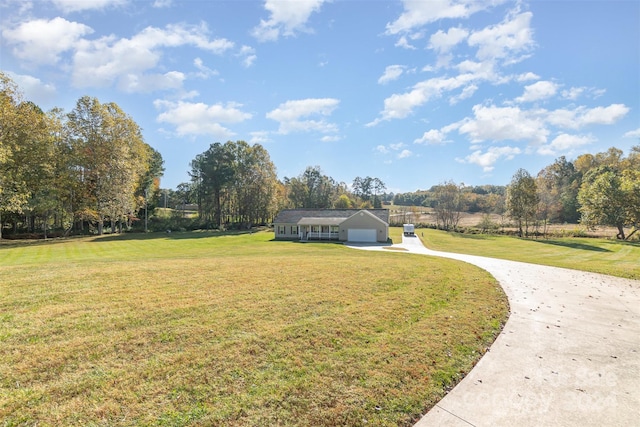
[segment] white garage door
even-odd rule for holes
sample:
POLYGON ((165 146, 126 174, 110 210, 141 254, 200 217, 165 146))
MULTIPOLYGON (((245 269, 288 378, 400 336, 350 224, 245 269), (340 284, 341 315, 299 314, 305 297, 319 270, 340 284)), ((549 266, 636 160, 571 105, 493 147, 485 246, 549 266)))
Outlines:
POLYGON ((376 242, 376 229, 348 229, 348 241, 353 242, 376 242))

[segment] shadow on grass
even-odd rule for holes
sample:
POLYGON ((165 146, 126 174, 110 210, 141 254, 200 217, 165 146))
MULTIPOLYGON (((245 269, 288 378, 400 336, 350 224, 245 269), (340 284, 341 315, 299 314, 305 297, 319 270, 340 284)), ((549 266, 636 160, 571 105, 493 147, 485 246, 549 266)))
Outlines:
POLYGON ((3 237, 0 241, 0 250, 24 247, 29 247, 62 244, 68 242, 80 240, 84 239, 89 240, 98 236, 82 235, 71 235, 73 236, 61 237, 35 238, 21 238, 3 237))
POLYGON ((640 248, 640 240, 631 240, 633 241, 625 240, 621 240, 615 239, 617 240, 608 240, 604 243, 610 245, 616 245, 629 246, 637 248, 640 248))
POLYGON ((98 242, 124 241, 129 240, 146 240, 163 239, 180 240, 197 239, 230 236, 248 235, 259 232, 256 230, 232 230, 228 231, 208 230, 201 230, 199 231, 173 232, 150 232, 146 233, 138 232, 133 232, 100 236, 95 236, 93 241, 98 242))
POLYGON ((544 240, 529 240, 532 242, 552 245, 565 247, 573 249, 585 250, 589 251, 602 252, 612 252, 611 250, 597 246, 573 241, 544 240))

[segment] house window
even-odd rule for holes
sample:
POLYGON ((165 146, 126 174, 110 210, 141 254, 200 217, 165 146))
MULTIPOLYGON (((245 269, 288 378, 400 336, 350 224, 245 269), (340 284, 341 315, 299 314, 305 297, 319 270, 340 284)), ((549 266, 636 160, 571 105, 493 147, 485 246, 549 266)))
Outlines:
POLYGON ((286 229, 284 225, 279 225, 278 228, 278 234, 286 234, 286 229))
POLYGON ((329 226, 322 226, 322 233, 328 233, 329 231, 329 226))
POLYGON ((298 226, 291 226, 291 233, 289 234, 296 235, 298 234, 298 226))
POLYGON ((340 232, 339 231, 339 226, 331 226, 331 232, 336 233, 340 232))
POLYGON ((313 226, 311 226, 311 232, 319 232, 319 226, 315 225, 313 226))

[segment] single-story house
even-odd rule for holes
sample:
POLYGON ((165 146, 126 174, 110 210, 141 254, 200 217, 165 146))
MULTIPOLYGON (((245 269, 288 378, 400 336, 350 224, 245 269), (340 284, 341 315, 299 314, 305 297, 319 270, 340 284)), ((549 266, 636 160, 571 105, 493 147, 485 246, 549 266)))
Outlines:
POLYGON ((388 239, 389 215, 389 209, 287 209, 281 211, 274 220, 275 238, 281 240, 298 240, 302 241, 315 240, 333 240, 355 242, 377 242, 386 243, 388 239))

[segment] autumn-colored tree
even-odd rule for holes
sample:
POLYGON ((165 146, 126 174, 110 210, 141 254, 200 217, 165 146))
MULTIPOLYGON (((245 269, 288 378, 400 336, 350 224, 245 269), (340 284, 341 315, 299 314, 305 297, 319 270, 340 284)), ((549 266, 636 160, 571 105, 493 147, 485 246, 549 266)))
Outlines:
POLYGON ((110 220, 113 233, 116 223, 122 224, 137 209, 136 193, 145 175, 150 169, 150 161, 153 157, 153 151, 144 141, 139 126, 114 103, 101 104, 97 99, 85 96, 78 100, 75 108, 67 116, 67 128, 77 163, 74 167, 79 170, 83 193, 80 198, 79 212, 96 220, 98 228, 98 234, 102 234, 105 220, 110 220))
MULTIPOLYGON (((50 131, 49 117, 34 103, 24 100, 21 93, 9 77, 0 72, 0 224, 2 213, 25 214, 28 219, 29 227, 33 230, 36 218, 41 218, 40 222, 46 234, 49 214, 56 208, 57 200, 52 159, 56 157, 54 140, 50 131)), ((2 231, 0 226, 0 239, 2 231)))
POLYGON ((640 222, 640 147, 633 147, 628 157, 624 158, 620 150, 613 148, 604 153, 600 153, 595 156, 597 166, 591 169, 585 174, 578 195, 578 200, 581 205, 582 222, 588 226, 601 225, 609 225, 617 228, 617 239, 628 239, 639 230, 640 222), (627 235, 624 227, 631 227, 631 232, 627 235))
POLYGON ((537 186, 534 178, 525 169, 519 169, 513 176, 507 191, 507 207, 510 217, 517 222, 519 237, 528 236, 528 228, 530 223, 534 220, 536 211, 539 201, 539 196, 537 192, 537 186))

